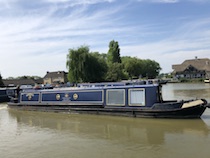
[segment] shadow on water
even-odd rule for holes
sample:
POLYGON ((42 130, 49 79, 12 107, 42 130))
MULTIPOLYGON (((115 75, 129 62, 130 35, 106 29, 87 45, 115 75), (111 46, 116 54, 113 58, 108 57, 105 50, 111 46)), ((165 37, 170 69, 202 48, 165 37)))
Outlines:
POLYGON ((186 120, 166 119, 143 119, 120 117, 100 116, 96 115, 70 114, 61 114, 51 113, 33 112, 19 111, 8 109, 10 117, 16 120, 17 124, 22 124, 25 126, 32 127, 49 130, 53 132, 60 132, 64 134, 74 134, 80 137, 84 137, 100 139, 104 139, 114 141, 126 142, 127 143, 131 142, 136 144, 140 144, 155 145, 165 144, 165 138, 168 134, 172 134, 176 135, 189 133, 197 135, 208 136, 209 134, 209 129, 205 122, 201 119, 186 120))

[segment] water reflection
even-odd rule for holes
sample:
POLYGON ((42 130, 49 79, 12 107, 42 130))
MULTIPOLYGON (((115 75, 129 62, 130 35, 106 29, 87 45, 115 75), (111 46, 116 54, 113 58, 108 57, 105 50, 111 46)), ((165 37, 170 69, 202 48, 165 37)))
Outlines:
POLYGON ((17 124, 31 127, 35 127, 36 130, 40 128, 42 130, 46 129, 52 132, 60 132, 60 134, 72 134, 76 135, 80 137, 84 137, 94 139, 102 139, 112 141, 117 141, 118 143, 122 143, 126 142, 127 145, 129 143, 141 145, 162 145, 167 141, 166 138, 168 134, 172 135, 183 134, 191 134, 203 136, 208 136, 209 132, 208 127, 202 119, 186 120, 164 119, 142 119, 119 117, 102 116, 92 115, 76 115, 48 113, 34 112, 24 112, 12 110, 9 110, 10 117, 16 120, 17 124))
MULTIPOLYGON (((18 111, 7 109, 5 104, 0 104, 0 151, 1 157, 12 158, 16 157, 27 158, 35 158, 39 157, 46 158, 67 158, 71 157, 78 158, 105 158, 109 157, 120 158, 126 158, 130 157, 135 158, 143 157, 156 158, 173 158, 184 157, 188 158, 209 157, 210 135, 210 109, 207 109, 202 116, 202 119, 181 120, 167 119, 148 119, 136 118, 116 117, 92 115, 82 115, 47 113, 24 111, 18 111)), ((210 85, 200 84, 168 84, 163 86, 163 94, 164 99, 192 99, 196 97, 207 99, 210 103, 210 85)))

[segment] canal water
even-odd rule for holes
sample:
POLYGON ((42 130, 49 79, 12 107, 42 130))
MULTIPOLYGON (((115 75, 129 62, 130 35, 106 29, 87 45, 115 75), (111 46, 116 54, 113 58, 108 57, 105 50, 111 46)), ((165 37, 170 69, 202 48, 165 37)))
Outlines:
MULTIPOLYGON (((191 119, 187 120, 179 119, 154 119, 132 118, 94 115, 50 113, 17 111, 8 109, 6 103, 0 104, 0 157, 5 158, 170 158, 205 158, 210 156, 210 109, 207 109, 200 119, 191 119)), ((163 97, 166 99, 182 99, 205 98, 210 102, 210 84, 168 84, 163 86, 163 97)))

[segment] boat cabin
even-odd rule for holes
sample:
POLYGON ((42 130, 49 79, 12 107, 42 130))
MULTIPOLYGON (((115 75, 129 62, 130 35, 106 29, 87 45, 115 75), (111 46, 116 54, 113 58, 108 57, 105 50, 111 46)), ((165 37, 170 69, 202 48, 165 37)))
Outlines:
POLYGON ((98 114, 118 116, 146 117, 161 118, 198 118, 202 115, 206 108, 210 106, 205 99, 188 100, 184 100, 180 101, 172 100, 163 101, 161 95, 161 87, 159 84, 117 85, 108 85, 104 86, 100 84, 93 86, 85 85, 81 87, 69 87, 63 88, 22 90, 19 94, 18 99, 16 98, 7 104, 11 108, 26 110, 39 111, 60 112, 75 113, 98 114))
POLYGON ((22 105, 27 104, 34 105, 32 104, 41 105, 56 105, 61 106, 65 105, 70 106, 83 106, 114 107, 151 107, 155 103, 161 102, 161 97, 160 86, 157 84, 151 84, 147 85, 140 85, 108 86, 84 87, 86 86, 81 87, 61 88, 57 88, 45 90, 26 90, 21 92, 19 96, 19 101, 22 105))

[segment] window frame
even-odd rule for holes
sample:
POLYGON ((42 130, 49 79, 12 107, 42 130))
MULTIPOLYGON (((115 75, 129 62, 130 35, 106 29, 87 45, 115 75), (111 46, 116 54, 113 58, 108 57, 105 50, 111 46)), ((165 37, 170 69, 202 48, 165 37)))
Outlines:
POLYGON ((146 97, 145 88, 140 88, 134 89, 136 88, 132 88, 128 90, 128 105, 131 106, 146 106, 146 97), (143 96, 143 103, 131 103, 131 92, 133 91, 142 91, 143 93, 142 92, 143 96))
POLYGON ((107 89, 106 92, 106 105, 109 106, 125 106, 125 97, 126 99, 125 94, 125 89, 107 89), (121 104, 117 104, 109 103, 109 92, 113 91, 111 92, 116 91, 124 92, 123 93, 123 103, 121 104))

